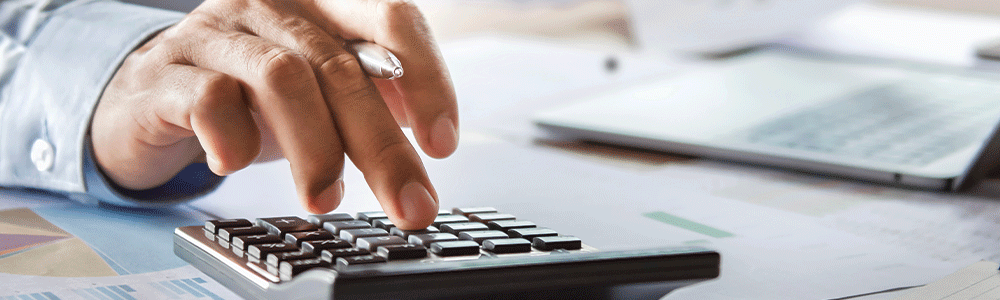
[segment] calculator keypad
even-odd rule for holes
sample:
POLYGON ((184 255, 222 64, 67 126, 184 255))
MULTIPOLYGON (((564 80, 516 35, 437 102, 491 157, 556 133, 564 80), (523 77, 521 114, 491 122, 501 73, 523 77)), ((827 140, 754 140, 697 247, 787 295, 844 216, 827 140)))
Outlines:
POLYGON ((537 227, 534 223, 518 219, 513 215, 502 213, 491 207, 472 207, 440 212, 433 225, 423 230, 410 231, 398 229, 383 212, 361 212, 355 217, 342 213, 309 216, 305 219, 293 216, 257 219, 253 222, 243 219, 214 220, 206 222, 204 228, 205 235, 213 239, 236 255, 281 280, 289 280, 296 275, 313 268, 351 268, 355 266, 411 261, 426 261, 449 259, 478 259, 494 256, 527 254, 532 255, 545 255, 549 251, 580 250, 583 246, 579 238, 561 235, 552 229, 537 227))

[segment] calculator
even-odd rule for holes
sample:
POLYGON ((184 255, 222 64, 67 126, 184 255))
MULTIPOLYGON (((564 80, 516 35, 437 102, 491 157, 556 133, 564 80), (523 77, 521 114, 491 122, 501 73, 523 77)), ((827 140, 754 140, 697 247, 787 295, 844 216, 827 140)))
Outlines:
POLYGON ((398 229, 383 212, 335 213, 305 217, 289 216, 271 218, 210 220, 203 226, 180 227, 175 230, 174 250, 177 255, 239 295, 249 299, 545 299, 658 298, 676 288, 714 278, 719 275, 720 254, 702 247, 680 247, 637 250, 601 251, 585 244, 580 238, 561 233, 486 206, 441 211, 431 226, 422 230, 411 231, 398 229))

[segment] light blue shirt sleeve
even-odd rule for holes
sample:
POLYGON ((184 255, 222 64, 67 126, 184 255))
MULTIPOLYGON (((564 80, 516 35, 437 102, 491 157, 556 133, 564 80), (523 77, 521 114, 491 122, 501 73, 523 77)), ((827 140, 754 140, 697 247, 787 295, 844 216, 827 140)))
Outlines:
POLYGON ((164 186, 144 191, 129 191, 117 187, 106 178, 95 164, 88 135, 90 122, 97 103, 105 87, 129 53, 157 33, 180 20, 182 13, 110 1, 86 0, 0 0, 0 101, 0 186, 11 188, 41 189, 63 194, 86 203, 100 202, 129 206, 154 207, 190 200, 217 187, 222 178, 211 173, 204 164, 193 164, 164 186))

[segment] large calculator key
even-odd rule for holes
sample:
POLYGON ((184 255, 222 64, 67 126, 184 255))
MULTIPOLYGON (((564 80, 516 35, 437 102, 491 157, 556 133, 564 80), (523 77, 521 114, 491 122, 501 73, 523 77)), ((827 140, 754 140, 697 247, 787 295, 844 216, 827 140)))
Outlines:
POLYGON ((495 239, 485 240, 482 244, 484 249, 490 252, 498 254, 517 253, 523 253, 532 251, 531 250, 532 243, 522 238, 510 238, 506 239, 495 239))
POLYGON ((546 228, 525 228, 521 229, 514 229, 507 231, 512 237, 516 237, 523 238, 528 240, 532 240, 537 237, 554 236, 558 236, 558 233, 556 231, 546 228))
POLYGON ((441 225, 451 223, 456 223, 469 222, 469 219, 467 217, 460 215, 440 215, 435 218, 433 225, 440 228, 441 225))
POLYGON ((340 232, 340 238, 354 243, 357 239, 362 238, 371 237, 386 236, 389 234, 386 230, 378 228, 363 228, 361 229, 352 229, 344 230, 340 232))
POLYGON ((410 235, 436 233, 440 233, 439 229, 433 226, 429 226, 429 227, 423 230, 403 230, 397 227, 395 227, 390 230, 390 234, 395 236, 399 236, 405 239, 408 239, 410 235))
POLYGON ((443 224, 441 227, 441 231, 452 234, 457 235, 462 232, 467 231, 479 231, 490 230, 487 226, 481 223, 473 222, 466 222, 462 223, 453 223, 443 224))
POLYGON ((268 230, 270 232, 282 236, 286 233, 292 232, 311 231, 319 230, 318 226, 298 217, 292 216, 288 216, 286 217, 264 218, 257 219, 258 225, 268 230))
POLYGON ((418 234, 410 235, 408 239, 408 243, 422 245, 426 247, 429 247, 431 243, 439 242, 444 241, 458 241, 458 239, 455 235, 446 233, 429 233, 427 234, 418 234))
POLYGON ((267 234, 265 235, 237 236, 233 238, 231 243, 232 247, 246 252, 248 245, 271 243, 279 243, 283 241, 276 235, 272 234, 267 234))
POLYGON ((479 254, 480 245, 473 241, 443 241, 441 242, 436 242, 431 244, 430 247, 431 252, 440 256, 448 256, 471 255, 479 254))
POLYGON ((356 242, 357 247, 368 250, 372 252, 376 251, 379 246, 383 246, 404 244, 408 243, 403 238, 396 236, 380 236, 376 237, 371 237, 359 238, 356 242))
POLYGON ((323 250, 332 249, 349 248, 353 246, 347 241, 336 239, 331 239, 329 240, 303 241, 301 245, 303 251, 315 253, 319 252, 323 250))
POLYGON ((474 222, 489 223, 487 222, 495 221, 516 220, 515 216, 509 214, 497 213, 486 213, 482 214, 473 214, 469 216, 469 219, 474 222))
POLYGON ((479 244, 483 244, 484 240, 495 239, 505 239, 510 237, 507 234, 501 231, 491 230, 487 230, 485 231, 473 231, 461 232, 458 236, 460 240, 471 240, 479 244))
POLYGON ((318 258, 312 258, 310 259, 306 259, 286 261, 280 263, 279 268, 279 273, 284 276, 289 277, 293 276, 312 268, 329 266, 329 263, 318 258))
POLYGON ((370 224, 364 221, 358 220, 351 221, 337 221, 324 223, 324 229, 333 233, 339 235, 342 230, 350 229, 371 228, 370 224))
POLYGON ((251 222, 245 219, 224 219, 222 220, 216 220, 206 221, 204 228, 213 234, 218 234, 219 229, 223 228, 238 227, 249 227, 253 225, 251 222))
POLYGON ((377 219, 372 222, 374 227, 383 229, 388 231, 396 227, 394 223, 391 220, 387 219, 377 219))
POLYGON ((544 237, 537 237, 533 239, 532 246, 539 250, 547 251, 559 249, 572 250, 577 250, 582 247, 582 243, 580 239, 576 237, 566 236, 548 236, 544 237))
POLYGON ((491 221, 487 223, 488 227, 493 230, 508 231, 512 229, 529 228, 533 228, 538 227, 533 222, 520 220, 504 220, 500 221, 491 221))
POLYGON ((398 245, 392 245, 382 246, 377 248, 377 254, 384 257, 389 260, 414 259, 419 258, 423 258, 427 256, 427 250, 424 246, 411 244, 402 244, 398 245))
POLYGON ((267 255, 271 253, 297 251, 298 249, 295 245, 291 244, 283 243, 274 243, 270 244, 265 244, 251 245, 248 247, 247 254, 256 258, 261 259, 261 258, 266 259, 267 255))
POLYGON ((231 242, 233 237, 240 236, 259 235, 263 235, 268 233, 266 229, 256 226, 252 226, 250 227, 241 227, 223 228, 219 230, 218 237, 223 241, 227 242, 231 242))
POLYGON ((451 212, 457 215, 461 215, 468 216, 472 214, 493 213, 498 213, 497 209, 492 207, 468 207, 466 208, 454 208, 451 212))
POLYGON ((337 258, 337 267, 341 268, 346 267, 357 265, 369 264, 376 263, 383 263, 387 261, 386 258, 380 256, 374 255, 363 255, 361 256, 355 256, 341 257, 337 258))
POLYGON ((346 257, 355 256, 368 255, 371 253, 365 249, 355 248, 342 248, 340 249, 332 249, 324 250, 320 253, 321 259, 333 263, 338 257, 346 257))
POLYGON ((328 231, 322 230, 316 230, 318 231, 293 232, 285 234, 284 241, 288 243, 295 244, 301 246, 301 243, 305 241, 324 240, 335 239, 336 237, 328 231))
POLYGON ((266 263, 273 266, 278 266, 282 262, 292 260, 306 259, 317 258, 317 255, 312 252, 303 251, 299 250, 301 251, 288 252, 272 253, 268 254, 266 259, 266 263))
POLYGON ((367 221, 365 222, 371 223, 376 220, 379 219, 387 219, 388 217, 386 213, 378 211, 374 212, 361 212, 357 213, 357 216, 358 220, 367 221))
POLYGON ((349 214, 345 213, 333 213, 329 214, 317 215, 312 215, 307 218, 308 221, 313 224, 319 226, 323 226, 324 223, 328 222, 345 221, 349 221, 354 220, 354 217, 349 214))

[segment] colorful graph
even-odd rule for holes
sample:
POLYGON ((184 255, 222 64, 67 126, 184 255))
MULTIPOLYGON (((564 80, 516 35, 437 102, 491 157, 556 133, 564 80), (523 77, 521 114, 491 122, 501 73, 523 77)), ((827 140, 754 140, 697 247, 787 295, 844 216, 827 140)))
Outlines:
POLYGON ((12 274, 63 277, 83 277, 113 276, 118 275, 101 257, 83 241, 49 222, 34 212, 28 209, 14 209, 0 212, 0 272, 12 274))

